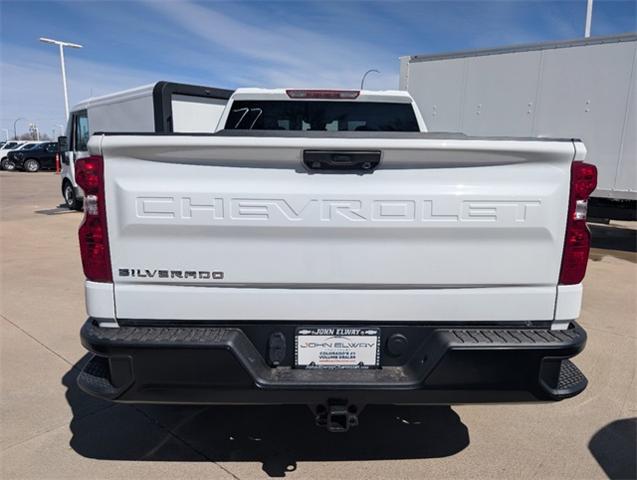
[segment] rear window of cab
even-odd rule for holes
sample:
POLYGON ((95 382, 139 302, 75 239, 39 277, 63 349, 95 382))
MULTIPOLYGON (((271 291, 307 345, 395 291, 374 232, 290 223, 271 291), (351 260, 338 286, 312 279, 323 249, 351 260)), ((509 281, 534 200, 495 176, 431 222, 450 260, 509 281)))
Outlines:
POLYGON ((364 102, 360 101, 295 101, 291 100, 245 101, 233 101, 224 129, 259 130, 318 131, 385 131, 418 132, 419 126, 412 105, 407 103, 364 102))

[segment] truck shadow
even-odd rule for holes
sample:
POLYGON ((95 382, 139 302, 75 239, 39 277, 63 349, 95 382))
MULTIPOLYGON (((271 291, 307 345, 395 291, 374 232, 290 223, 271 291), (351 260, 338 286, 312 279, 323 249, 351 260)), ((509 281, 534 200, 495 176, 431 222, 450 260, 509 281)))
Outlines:
POLYGON ((637 418, 627 418, 612 422, 595 433, 591 439, 588 446, 592 454, 607 475, 609 479, 632 479, 637 478, 637 418))
POLYGON ((66 373, 62 380, 67 389, 66 398, 73 412, 70 428, 72 433, 71 448, 84 457, 108 460, 161 461, 261 462, 264 472, 273 477, 283 477, 296 469, 298 461, 348 461, 437 458, 457 454, 469 445, 468 429, 449 406, 408 407, 388 406, 369 406, 360 414, 360 425, 346 433, 334 434, 316 427, 310 410, 304 406, 177 406, 112 404, 93 398, 80 390, 76 382, 81 365, 86 361, 86 357, 66 373))

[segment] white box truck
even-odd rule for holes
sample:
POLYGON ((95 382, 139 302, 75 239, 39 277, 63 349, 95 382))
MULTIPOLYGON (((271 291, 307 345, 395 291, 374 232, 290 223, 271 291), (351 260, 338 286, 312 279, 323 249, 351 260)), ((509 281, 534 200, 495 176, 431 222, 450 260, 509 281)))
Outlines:
POLYGON ((409 92, 418 104, 430 131, 462 132, 471 135, 499 135, 580 138, 587 146, 589 160, 598 167, 599 181, 589 207, 590 217, 635 219, 637 190, 637 34, 626 34, 571 41, 545 43, 435 55, 417 55, 401 57, 400 88, 409 92))
POLYGON ((61 163, 62 182, 61 189, 65 204, 71 209, 81 209, 83 192, 75 182, 74 160, 88 155, 87 143, 90 136, 96 132, 149 133, 210 133, 214 131, 233 90, 161 81, 156 83, 85 100, 74 106, 70 114, 65 137, 61 137, 62 150, 61 163))

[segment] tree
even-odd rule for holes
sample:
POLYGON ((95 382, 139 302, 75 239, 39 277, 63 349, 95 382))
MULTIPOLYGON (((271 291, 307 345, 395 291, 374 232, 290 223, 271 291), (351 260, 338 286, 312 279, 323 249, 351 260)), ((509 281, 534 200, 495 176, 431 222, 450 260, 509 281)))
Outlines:
MULTIPOLYGON (((37 135, 35 131, 32 132, 26 133, 25 133, 18 135, 18 140, 29 141, 33 141, 37 140, 37 135)), ((44 133, 40 133, 39 137, 41 142, 42 141, 49 141, 52 139, 51 138, 48 134, 44 133)))

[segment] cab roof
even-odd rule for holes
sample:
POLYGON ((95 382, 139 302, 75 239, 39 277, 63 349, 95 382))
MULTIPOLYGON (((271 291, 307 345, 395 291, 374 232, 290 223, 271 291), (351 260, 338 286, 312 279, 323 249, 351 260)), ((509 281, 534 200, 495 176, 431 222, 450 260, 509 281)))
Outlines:
POLYGON ((411 103, 412 99, 409 93, 405 91, 395 90, 377 90, 337 89, 309 88, 278 88, 274 89, 254 88, 237 88, 230 99, 233 100, 315 100, 342 101, 346 100, 353 101, 382 102, 405 103, 411 103), (290 96, 290 92, 339 92, 357 94, 355 97, 334 99, 327 98, 307 97, 303 98, 290 96))

